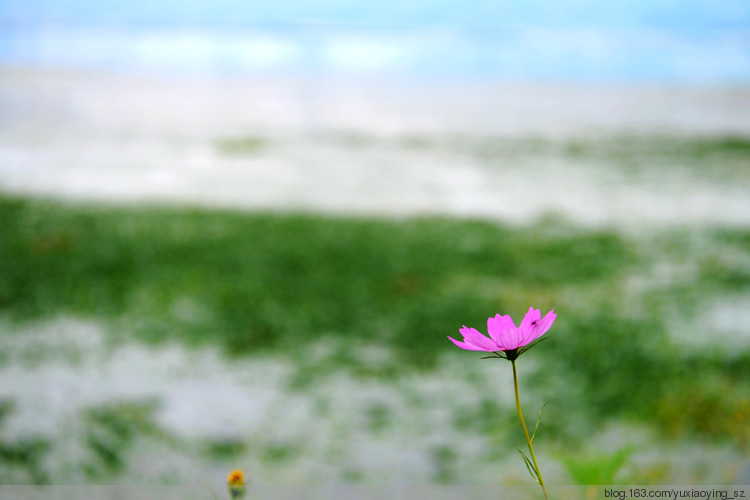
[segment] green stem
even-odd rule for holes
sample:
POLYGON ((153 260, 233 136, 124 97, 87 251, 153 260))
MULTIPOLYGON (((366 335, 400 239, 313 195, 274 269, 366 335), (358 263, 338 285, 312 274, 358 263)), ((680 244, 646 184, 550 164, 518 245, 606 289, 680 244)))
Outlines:
POLYGON ((549 499, 539 467, 535 455, 532 443, 522 412, 520 402, 518 386, 517 375, 515 360, 512 360, 513 373, 514 381, 515 397, 518 414, 522 424, 528 447, 538 480, 539 484, 542 489, 545 499, 549 500, 549 499))

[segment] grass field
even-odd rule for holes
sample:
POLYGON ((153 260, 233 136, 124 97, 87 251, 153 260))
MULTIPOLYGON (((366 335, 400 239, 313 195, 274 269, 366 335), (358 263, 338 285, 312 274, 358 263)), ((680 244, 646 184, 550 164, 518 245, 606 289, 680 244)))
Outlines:
MULTIPOLYGON (((81 318, 101 324, 108 349, 137 344, 156 352, 175 345, 192 352, 217 352, 230 367, 276 359, 286 374, 271 384, 265 371, 257 372, 285 402, 309 396, 317 409, 305 425, 324 434, 342 423, 393 453, 415 424, 434 404, 445 404, 444 428, 409 446, 423 446, 443 430, 455 427, 466 435, 446 435, 423 450, 429 462, 421 482, 496 482, 492 473, 471 471, 472 460, 514 462, 509 453, 523 442, 507 397, 508 367, 457 349, 445 339, 464 324, 483 330, 487 317, 501 311, 519 319, 530 305, 559 313, 546 341, 520 359, 528 418, 548 399, 537 453, 552 456, 575 474, 586 474, 585 455, 602 464, 615 451, 606 434, 614 427, 647 434, 653 446, 634 450, 632 480, 666 482, 679 479, 732 481, 750 445, 750 339, 745 321, 750 294, 750 230, 684 227, 624 234, 604 229, 585 229, 551 217, 529 226, 511 226, 475 220, 432 218, 377 219, 169 208, 117 208, 6 197, 0 199, 0 310, 6 347, 2 362, 6 376, 39 363, 34 356, 18 357, 10 347, 29 327, 62 318, 81 318), (720 475, 698 468, 683 474, 670 458, 648 462, 654 446, 675 450, 688 445, 729 453, 720 475), (417 379, 423 388, 432 380, 444 380, 445 399, 440 398, 440 386, 429 388, 430 398, 411 406, 410 399, 425 397, 404 388, 417 379), (372 400, 364 397, 373 387, 390 388, 372 400), (461 448, 470 434, 482 451, 461 448), (462 393, 477 393, 474 399, 462 402, 462 393)), ((140 399, 81 407, 75 415, 89 460, 65 467, 51 464, 63 456, 58 439, 5 431, 0 446, 0 480, 25 482, 106 481, 118 477, 139 477, 132 467, 132 452, 157 441, 173 455, 197 455, 210 464, 250 460, 302 472, 311 462, 328 461, 328 480, 381 481, 389 479, 387 466, 346 467, 349 454, 332 437, 310 446, 308 437, 291 435, 280 440, 242 437, 182 440, 157 418, 160 402, 140 399)), ((1 423, 23 412, 24 403, 5 392, 1 423)), ((272 475, 266 477, 287 481, 304 480, 305 475, 272 475)), ((148 481, 177 480, 174 472, 148 481)), ((572 477, 559 468, 558 482, 572 477)))

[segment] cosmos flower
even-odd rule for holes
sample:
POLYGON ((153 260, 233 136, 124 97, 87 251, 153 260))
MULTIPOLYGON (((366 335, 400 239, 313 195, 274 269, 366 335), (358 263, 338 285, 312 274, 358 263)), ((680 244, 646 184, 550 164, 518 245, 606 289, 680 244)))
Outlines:
POLYGON ((513 360, 531 347, 533 342, 549 330, 556 318, 554 309, 548 313, 542 319, 540 310, 531 307, 522 320, 521 324, 517 328, 510 315, 498 315, 488 318, 487 326, 489 338, 474 328, 469 328, 464 325, 459 331, 463 336, 463 341, 458 341, 449 336, 449 340, 462 349, 475 351, 494 352, 500 357, 513 360))

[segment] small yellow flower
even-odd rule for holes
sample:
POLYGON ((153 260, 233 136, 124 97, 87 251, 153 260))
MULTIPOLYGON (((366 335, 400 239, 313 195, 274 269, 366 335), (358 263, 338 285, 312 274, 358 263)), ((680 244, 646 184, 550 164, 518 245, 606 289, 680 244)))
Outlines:
POLYGON ((243 471, 239 469, 235 469, 228 475, 227 479, 228 489, 230 496, 231 500, 238 500, 242 499, 245 495, 245 479, 243 471))
POLYGON ((229 474, 227 478, 227 482, 229 486, 241 486, 245 484, 245 480, 243 471, 239 469, 235 469, 229 474))

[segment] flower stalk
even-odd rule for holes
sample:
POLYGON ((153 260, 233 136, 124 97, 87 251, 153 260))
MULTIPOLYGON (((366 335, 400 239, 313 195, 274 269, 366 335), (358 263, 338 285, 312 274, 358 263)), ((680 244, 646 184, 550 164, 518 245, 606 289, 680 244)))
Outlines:
POLYGON ((544 495, 545 500, 549 500, 543 478, 536 459, 533 447, 533 436, 530 437, 528 431, 522 411, 520 403, 516 365, 514 358, 511 362, 512 364, 514 383, 516 405, 519 417, 521 421, 532 462, 530 465, 528 459, 522 454, 523 458, 529 468, 533 467, 535 478, 540 486, 544 495))

